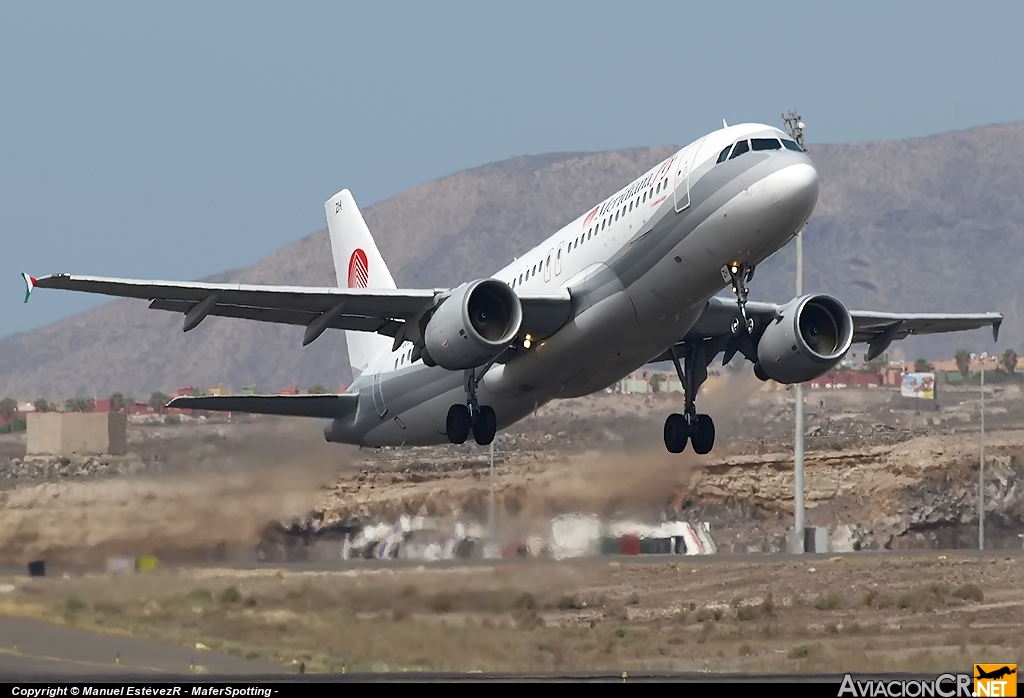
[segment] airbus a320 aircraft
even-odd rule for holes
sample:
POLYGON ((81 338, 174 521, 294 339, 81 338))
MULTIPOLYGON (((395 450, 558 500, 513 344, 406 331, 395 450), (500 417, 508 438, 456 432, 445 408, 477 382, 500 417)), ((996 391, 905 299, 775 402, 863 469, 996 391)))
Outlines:
POLYGON ((746 301, 755 267, 779 250, 801 230, 816 205, 820 183, 811 159, 783 131, 760 123, 724 127, 693 142, 589 210, 492 276, 445 289, 398 289, 348 189, 325 203, 338 287, 297 287, 129 280, 57 274, 36 279, 26 274, 26 302, 34 286, 151 300, 149 307, 183 313, 186 333, 210 315, 304 326, 304 346, 330 328, 344 330, 355 379, 343 395, 176 397, 169 407, 325 418, 326 440, 372 447, 466 442, 471 432, 477 444, 489 445, 497 433, 552 399, 582 396, 601 390, 649 362, 672 360, 684 387, 685 409, 666 418, 663 441, 670 452, 681 453, 689 442, 699 455, 711 452, 716 437, 712 418, 697 411, 695 399, 711 361, 723 353, 723 365, 739 354, 751 361, 758 378, 790 384, 812 380, 836 366, 855 342, 867 342, 869 360, 906 335, 992 327, 997 338, 1001 314, 908 314, 850 311, 837 299, 824 295, 803 295, 781 305, 746 301), (733 298, 714 295, 731 286, 733 298))

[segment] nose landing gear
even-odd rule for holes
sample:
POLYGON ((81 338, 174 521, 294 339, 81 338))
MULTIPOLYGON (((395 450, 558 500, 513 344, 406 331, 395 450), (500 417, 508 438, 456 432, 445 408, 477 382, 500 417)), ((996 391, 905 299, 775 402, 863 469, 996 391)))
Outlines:
POLYGON ((744 332, 748 335, 753 335, 754 329, 754 320, 746 314, 746 306, 749 290, 746 285, 753 278, 754 266, 744 263, 734 263, 722 268, 722 275, 724 280, 731 284, 732 290, 736 297, 739 313, 733 320, 731 328, 733 335, 738 335, 744 332))

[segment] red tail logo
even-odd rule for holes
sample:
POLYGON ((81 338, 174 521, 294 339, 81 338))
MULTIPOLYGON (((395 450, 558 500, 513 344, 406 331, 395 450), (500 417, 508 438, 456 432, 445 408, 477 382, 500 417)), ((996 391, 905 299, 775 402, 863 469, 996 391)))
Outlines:
POLYGON ((348 288, 367 288, 368 280, 368 261, 365 252, 361 249, 357 248, 351 255, 348 267, 348 288))

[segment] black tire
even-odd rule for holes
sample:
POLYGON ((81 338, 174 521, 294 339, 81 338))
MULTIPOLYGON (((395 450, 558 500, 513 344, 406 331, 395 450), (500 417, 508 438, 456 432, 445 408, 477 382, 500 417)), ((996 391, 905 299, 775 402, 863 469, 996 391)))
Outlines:
POLYGON ((492 407, 482 406, 473 421, 472 427, 474 438, 479 445, 489 445, 494 439, 496 432, 496 415, 492 407))
POLYGON ((689 434, 689 426, 684 416, 677 413, 672 413, 666 420, 664 430, 664 439, 667 450, 671 453, 680 453, 685 449, 689 434))
POLYGON ((446 433, 450 442, 454 444, 462 444, 467 440, 472 424, 468 409, 465 405, 456 404, 451 406, 448 412, 446 422, 446 433))
POLYGON ((703 414, 698 414, 694 423, 691 438, 694 450, 698 454, 707 454, 713 449, 715 438, 715 429, 713 421, 709 415, 703 414))

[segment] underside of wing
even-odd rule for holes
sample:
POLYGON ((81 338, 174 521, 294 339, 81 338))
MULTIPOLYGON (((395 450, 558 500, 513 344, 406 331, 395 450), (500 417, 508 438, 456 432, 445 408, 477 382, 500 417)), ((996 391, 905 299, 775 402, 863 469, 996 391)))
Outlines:
MULTIPOLYGON (((852 342, 869 344, 866 360, 877 358, 894 341, 915 335, 965 331, 992 326, 994 340, 998 341, 998 334, 1003 318, 1000 313, 895 313, 857 310, 849 312, 853 330, 852 342)), ((730 351, 737 347, 750 359, 755 347, 741 335, 736 337, 736 324, 739 313, 737 301, 713 296, 708 302, 698 320, 677 346, 687 343, 705 342, 709 350, 716 352, 725 351, 731 357, 730 351)), ((747 317, 754 319, 754 326, 762 329, 781 317, 787 305, 759 302, 747 302, 746 307, 747 317)), ((662 361, 671 359, 671 352, 667 351, 653 360, 662 361)))
POLYGON ((869 311, 851 311, 854 330, 854 342, 866 342, 870 346, 865 358, 870 361, 880 355, 892 342, 913 335, 966 331, 991 326, 993 331, 993 341, 997 341, 1003 317, 1000 313, 953 314, 906 314, 869 311))
POLYGON ((347 394, 292 395, 244 395, 222 396, 190 396, 176 397, 167 404, 169 408, 234 412, 273 415, 340 419, 353 414, 357 407, 359 397, 357 393, 347 394))
MULTIPOLYGON (((306 327, 303 344, 311 343, 327 329, 349 330, 376 333, 396 338, 400 342, 407 338, 413 341, 419 331, 409 331, 446 297, 451 289, 393 289, 283 286, 154 281, 95 277, 60 274, 37 278, 25 274, 26 300, 35 287, 67 290, 121 297, 150 300, 150 308, 183 313, 183 331, 194 329, 208 315, 306 327)), ((567 290, 561 289, 552 293, 519 295, 523 313, 522 332, 538 340, 549 337, 571 318, 572 300, 567 290)))

